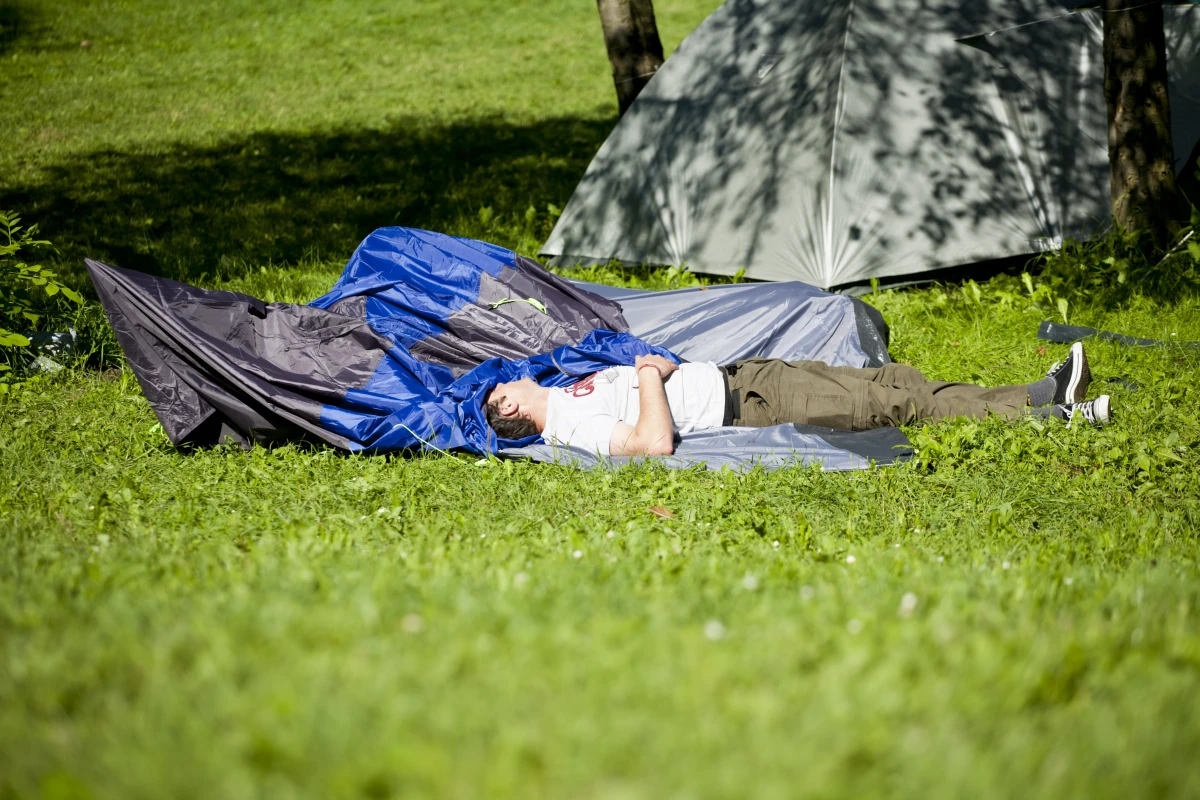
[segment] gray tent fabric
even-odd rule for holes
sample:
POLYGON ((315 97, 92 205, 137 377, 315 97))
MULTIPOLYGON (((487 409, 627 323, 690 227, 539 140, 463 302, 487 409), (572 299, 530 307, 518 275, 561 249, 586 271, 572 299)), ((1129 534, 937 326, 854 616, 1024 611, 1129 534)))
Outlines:
MULTIPOLYGON (((1099 86, 1096 10, 1069 11, 1051 0, 728 0, 691 34, 648 84, 597 153, 541 251, 559 265, 600 262, 684 264, 697 271, 776 281, 796 280, 826 288, 1027 254, 1057 247, 1067 235, 1086 236, 1109 219, 1107 184, 1094 167, 1106 158, 1103 130, 1104 102, 1099 86)), ((1199 134, 1190 108, 1200 93, 1194 36, 1200 22, 1194 6, 1169 13, 1168 50, 1177 156, 1184 157, 1199 134)))
MULTIPOLYGON (((653 461, 669 468, 689 468, 702 466, 709 470, 731 469, 740 473, 754 468, 777 469, 790 466, 820 464, 824 471, 843 471, 890 465, 909 460, 915 455, 910 442, 897 428, 884 428, 859 432, 849 432, 815 426, 779 425, 764 428, 730 427, 701 431, 679 437, 673 456, 655 457, 653 461)), ((652 460, 644 457, 606 457, 578 448, 540 444, 500 451, 503 456, 529 458, 536 461, 574 466, 578 468, 616 468, 632 463, 642 463, 652 460)))
POLYGON ((887 326, 878 312, 860 300, 829 293, 800 282, 735 284, 667 291, 629 290, 576 281, 575 285, 619 303, 630 332, 649 343, 667 348, 688 361, 711 361, 721 365, 748 358, 778 358, 786 360, 819 360, 835 366, 876 367, 890 362, 886 346, 887 326))

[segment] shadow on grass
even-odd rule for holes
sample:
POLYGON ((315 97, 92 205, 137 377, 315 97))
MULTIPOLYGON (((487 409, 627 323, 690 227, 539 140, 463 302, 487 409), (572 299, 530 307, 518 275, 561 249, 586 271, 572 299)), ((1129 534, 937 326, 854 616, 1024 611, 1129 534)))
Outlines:
POLYGON ((27 24, 25 20, 26 15, 22 9, 12 3, 6 2, 0 2, 0 54, 5 53, 11 46, 25 31, 27 24))
POLYGON ((66 274, 81 276, 84 256, 151 273, 194 282, 210 277, 235 278, 262 264, 320 259, 342 261, 372 229, 394 224, 483 238, 527 253, 535 250, 553 226, 557 206, 564 205, 595 152, 613 126, 614 119, 550 119, 524 125, 489 119, 440 126, 413 118, 382 129, 303 134, 257 133, 209 147, 177 147, 158 152, 94 152, 49 165, 28 185, 0 185, 0 208, 18 210, 56 245, 66 274))
MULTIPOLYGON (((29 0, 18 2, 11 0, 0 0, 0 55, 4 55, 19 43, 21 52, 37 54, 48 52, 78 49, 78 42, 71 43, 53 35, 53 30, 46 20, 45 7, 29 0)), ((0 91, 0 99, 4 93, 0 91)))

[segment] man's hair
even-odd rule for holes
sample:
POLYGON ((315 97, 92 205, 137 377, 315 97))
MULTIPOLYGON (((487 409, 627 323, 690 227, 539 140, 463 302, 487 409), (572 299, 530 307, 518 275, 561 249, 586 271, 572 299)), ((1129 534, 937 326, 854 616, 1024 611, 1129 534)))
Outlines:
POLYGON ((536 435, 540 433, 532 419, 528 416, 522 414, 506 417, 500 413, 499 404, 500 397, 489 401, 486 405, 486 416, 488 424, 493 428, 499 438, 512 440, 516 440, 536 435))

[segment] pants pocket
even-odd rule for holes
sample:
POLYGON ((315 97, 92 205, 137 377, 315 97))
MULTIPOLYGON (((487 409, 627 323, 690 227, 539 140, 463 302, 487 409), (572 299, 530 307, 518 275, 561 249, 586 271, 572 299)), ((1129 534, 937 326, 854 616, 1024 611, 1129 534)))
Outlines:
POLYGON ((805 396, 802 402, 803 408, 803 419, 793 420, 800 423, 843 430, 854 430, 855 412, 855 401, 853 397, 845 395, 829 395, 814 394, 805 396))
POLYGON ((778 419, 775 412, 763 397, 753 392, 747 392, 740 397, 739 417, 734 420, 734 424, 755 427, 766 427, 786 421, 778 419))

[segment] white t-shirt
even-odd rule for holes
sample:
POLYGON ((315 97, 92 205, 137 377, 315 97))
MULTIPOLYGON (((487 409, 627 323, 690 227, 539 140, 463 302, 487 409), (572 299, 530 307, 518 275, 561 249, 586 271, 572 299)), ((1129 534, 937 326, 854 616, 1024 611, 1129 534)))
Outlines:
MULTIPOLYGON (((545 442, 578 447, 607 456, 611 437, 618 420, 636 426, 640 409, 637 376, 635 367, 619 366, 595 373, 569 386, 552 388, 548 397, 545 428, 542 435, 545 442)), ((674 430, 681 434, 720 426, 724 420, 725 404, 724 383, 715 363, 684 363, 667 377, 664 386, 674 430)))

